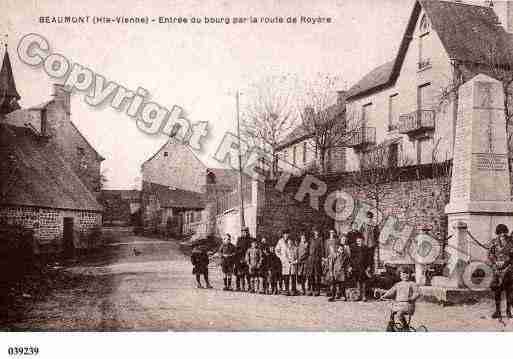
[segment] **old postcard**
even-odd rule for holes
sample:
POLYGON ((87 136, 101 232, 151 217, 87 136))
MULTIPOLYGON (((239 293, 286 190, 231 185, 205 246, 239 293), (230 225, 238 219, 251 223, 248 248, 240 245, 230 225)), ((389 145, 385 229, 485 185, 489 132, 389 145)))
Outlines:
MULTIPOLYGON (((512 332, 513 278, 512 124, 513 110, 513 1, 370 0, 264 1, 31 1, 0 0, 0 330, 7 332, 304 331, 313 332, 512 332)), ((9 357, 41 355, 39 346, 10 339, 4 350, 9 357)))

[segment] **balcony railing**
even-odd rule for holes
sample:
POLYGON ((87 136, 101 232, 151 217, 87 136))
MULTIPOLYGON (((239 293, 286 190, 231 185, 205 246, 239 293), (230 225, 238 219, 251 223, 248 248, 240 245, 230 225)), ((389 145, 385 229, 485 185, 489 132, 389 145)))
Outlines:
POLYGON ((361 127, 361 128, 354 130, 347 142, 346 145, 348 147, 357 149, 363 147, 367 145, 376 144, 376 128, 372 127, 361 127))
POLYGON ((404 114, 399 117, 399 132, 403 134, 413 135, 427 131, 434 130, 435 126, 435 112, 432 110, 418 110, 408 114, 404 114))

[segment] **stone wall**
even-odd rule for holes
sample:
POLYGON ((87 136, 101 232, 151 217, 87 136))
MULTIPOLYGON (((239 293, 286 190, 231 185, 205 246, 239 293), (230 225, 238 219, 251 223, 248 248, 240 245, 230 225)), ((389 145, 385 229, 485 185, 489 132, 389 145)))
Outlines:
POLYGON ((30 229, 34 231, 34 249, 36 253, 61 251, 63 242, 63 221, 65 217, 72 217, 74 220, 74 243, 76 248, 87 248, 99 245, 101 243, 91 241, 91 237, 94 232, 101 229, 102 221, 102 214, 98 212, 52 209, 32 207, 9 207, 0 207, 0 220, 12 225, 20 225, 26 229, 30 229))
MULTIPOLYGON (((444 209, 449 200, 450 182, 448 167, 444 170, 431 166, 413 166, 401 169, 401 174, 393 181, 373 185, 365 184, 363 179, 358 184, 358 174, 352 173, 321 177, 316 177, 327 184, 327 194, 340 190, 346 192, 359 201, 365 202, 374 207, 378 199, 378 208, 385 218, 393 214, 402 222, 406 222, 420 230, 423 226, 428 225, 432 229, 431 233, 443 238, 447 230, 446 217, 444 209)), ((314 225, 325 231, 336 226, 346 229, 350 222, 337 223, 325 213, 324 206, 326 195, 319 197, 318 209, 312 207, 310 196, 306 195, 302 202, 296 199, 299 189, 306 177, 291 177, 282 191, 277 190, 277 181, 267 181, 263 187, 258 208, 257 231, 258 236, 266 236, 273 241, 277 240, 282 230, 288 228, 294 233, 304 230, 308 230, 314 225)))

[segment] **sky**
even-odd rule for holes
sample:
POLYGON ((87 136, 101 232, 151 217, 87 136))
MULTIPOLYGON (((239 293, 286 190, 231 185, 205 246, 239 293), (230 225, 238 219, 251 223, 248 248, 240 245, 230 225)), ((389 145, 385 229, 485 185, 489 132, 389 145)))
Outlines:
MULTIPOLYGON (((170 109, 175 105, 182 107, 192 122, 208 121, 211 135, 199 157, 208 167, 221 167, 212 157, 225 132, 236 130, 235 92, 266 76, 293 74, 301 78, 311 78, 317 73, 326 73, 343 79, 340 86, 348 88, 373 68, 394 58, 414 4, 414 0, 343 0, 297 1, 290 0, 236 1, 224 0, 182 1, 94 0, 90 1, 0 0, 0 42, 8 35, 9 52, 22 108, 47 101, 51 97, 53 79, 41 68, 33 68, 21 62, 16 53, 18 41, 28 33, 39 33, 49 41, 51 49, 105 77, 132 90, 142 87, 149 91, 151 100, 170 109), (40 16, 91 16, 206 17, 269 17, 282 16, 330 17, 333 22, 326 24, 158 24, 51 24, 39 23, 40 16)), ((89 141, 106 160, 101 165, 108 179, 106 188, 115 189, 132 188, 140 182, 140 166, 166 142, 165 135, 149 135, 141 132, 130 117, 109 107, 93 108, 84 101, 84 93, 73 93, 71 104, 71 119, 89 141)), ((241 107, 248 100, 241 94, 241 107)))

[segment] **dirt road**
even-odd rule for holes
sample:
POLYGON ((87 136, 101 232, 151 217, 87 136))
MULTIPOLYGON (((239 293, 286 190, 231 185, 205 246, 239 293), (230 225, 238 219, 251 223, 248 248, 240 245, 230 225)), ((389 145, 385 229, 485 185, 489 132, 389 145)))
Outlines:
MULTIPOLYGON (((270 296, 221 291, 221 276, 218 268, 211 267, 211 277, 215 290, 195 289, 189 259, 180 252, 177 243, 132 236, 127 236, 110 245, 108 260, 91 260, 86 263, 65 268, 74 276, 81 279, 71 284, 55 289, 47 296, 32 303, 26 311, 23 317, 8 323, 4 330, 27 331, 70 331, 181 330, 248 330, 252 331, 273 330, 296 330, 381 331, 384 327, 388 303, 378 302, 344 302, 328 303, 325 297, 298 297, 270 296), (133 248, 141 252, 135 256, 133 248)), ((502 324, 489 318, 492 303, 486 302, 468 306, 443 307, 429 303, 419 303, 414 321, 426 325, 430 331, 471 330, 490 331, 513 330, 513 319, 502 324)))

